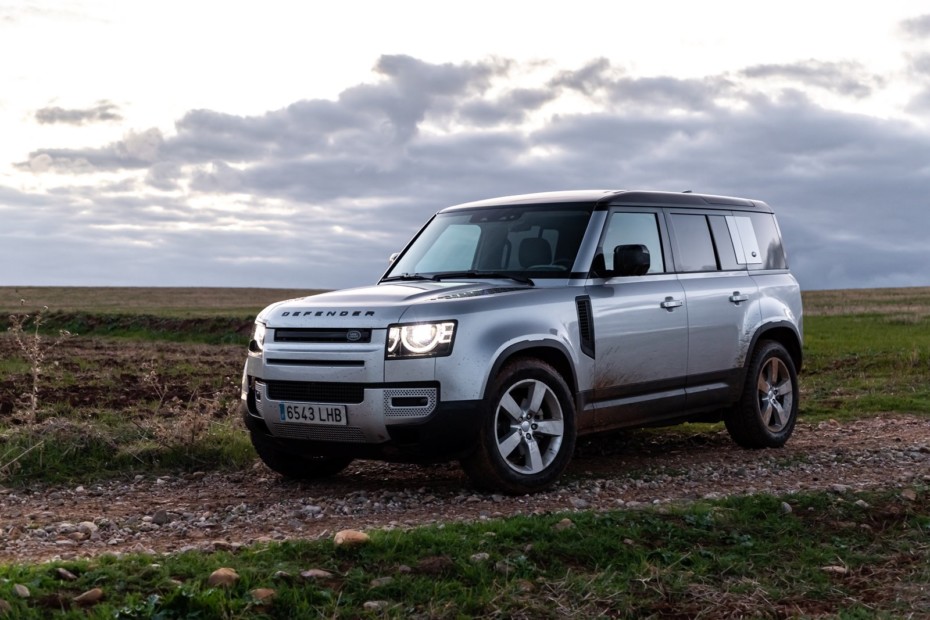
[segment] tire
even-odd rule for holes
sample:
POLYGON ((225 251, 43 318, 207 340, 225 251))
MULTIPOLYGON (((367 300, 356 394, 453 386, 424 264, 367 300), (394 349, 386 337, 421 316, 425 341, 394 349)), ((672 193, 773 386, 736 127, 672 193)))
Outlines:
POLYGON ((797 417, 799 401, 798 379, 794 363, 789 353, 780 343, 773 341, 761 341, 754 353, 747 374, 743 391, 739 401, 724 417, 726 427, 733 440, 742 447, 755 449, 782 447, 793 433, 797 417))
POLYGON ((519 359, 506 365, 490 386, 482 408, 478 442, 475 451, 462 461, 463 468, 476 486, 512 494, 536 493, 552 485, 568 465, 574 451, 576 435, 574 402, 567 384, 557 371, 543 361, 534 359, 519 359))
POLYGON ((272 470, 288 479, 301 480, 313 480, 329 477, 337 474, 343 470, 354 460, 348 457, 301 456, 282 451, 267 435, 254 431, 250 433, 252 443, 262 461, 272 470))

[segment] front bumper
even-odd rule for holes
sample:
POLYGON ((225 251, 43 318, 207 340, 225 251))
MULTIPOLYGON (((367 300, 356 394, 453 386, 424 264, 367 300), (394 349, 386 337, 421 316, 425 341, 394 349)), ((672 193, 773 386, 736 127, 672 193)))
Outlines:
POLYGON ((441 402, 438 383, 394 384, 389 385, 371 384, 362 386, 360 402, 339 404, 347 409, 347 425, 294 423, 280 420, 281 403, 300 401, 280 399, 280 385, 246 377, 247 390, 244 395, 242 411, 246 426, 252 433, 261 433, 274 441, 286 452, 309 456, 346 456, 412 462, 428 462, 452 460, 469 452, 477 442, 481 401, 463 401, 441 402))

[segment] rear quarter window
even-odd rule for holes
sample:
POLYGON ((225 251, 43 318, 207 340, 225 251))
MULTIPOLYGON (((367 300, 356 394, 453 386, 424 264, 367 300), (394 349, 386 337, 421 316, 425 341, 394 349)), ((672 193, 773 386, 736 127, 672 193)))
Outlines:
POLYGON ((748 265, 750 269, 758 270, 765 269, 787 269, 787 260, 777 224, 774 215, 770 213, 753 213, 749 214, 752 223, 759 249, 762 254, 762 262, 748 265))

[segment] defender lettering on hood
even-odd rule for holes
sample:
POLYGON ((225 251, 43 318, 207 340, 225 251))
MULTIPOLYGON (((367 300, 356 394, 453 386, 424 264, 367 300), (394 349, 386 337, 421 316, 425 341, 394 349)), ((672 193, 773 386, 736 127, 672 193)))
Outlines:
POLYGON ((375 312, 370 310, 297 310, 295 311, 285 311, 281 313, 280 317, 305 317, 309 316, 324 317, 370 317, 375 316, 375 312))

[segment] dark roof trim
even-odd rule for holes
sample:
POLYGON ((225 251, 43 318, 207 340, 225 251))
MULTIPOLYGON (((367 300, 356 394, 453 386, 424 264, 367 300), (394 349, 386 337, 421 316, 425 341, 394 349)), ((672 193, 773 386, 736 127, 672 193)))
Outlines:
POLYGON ((549 192, 500 197, 460 204, 442 210, 444 211, 501 206, 541 204, 576 203, 596 204, 599 210, 615 205, 633 205, 679 207, 707 207, 712 206, 756 209, 761 211, 772 212, 765 202, 734 197, 689 193, 632 190, 579 190, 575 191, 549 192))
POLYGON ((630 191, 621 193, 613 197, 608 204, 628 204, 632 203, 692 206, 700 206, 713 205, 751 207, 755 206, 755 202, 741 198, 690 193, 681 193, 646 191, 630 191))

